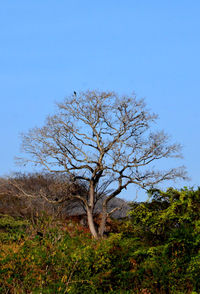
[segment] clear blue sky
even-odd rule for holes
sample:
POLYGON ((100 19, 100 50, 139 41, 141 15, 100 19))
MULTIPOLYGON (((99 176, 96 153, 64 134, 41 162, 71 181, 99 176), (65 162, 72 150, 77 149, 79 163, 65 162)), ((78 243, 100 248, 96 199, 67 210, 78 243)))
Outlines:
MULTIPOLYGON (((172 166, 185 164, 192 181, 178 185, 199 185, 200 171, 199 165, 200 133, 200 22, 200 1, 171 0, 167 1, 106 0, 96 1, 88 0, 30 1, 1 1, 0 12, 0 128, 1 139, 0 150, 0 177, 20 169, 14 165, 14 156, 20 155, 20 143, 19 134, 33 127, 42 125, 46 116, 55 110, 54 101, 60 101, 73 91, 89 89, 114 90, 120 93, 129 93, 134 90, 139 97, 146 97, 147 104, 153 111, 159 114, 158 126, 171 135, 173 140, 183 145, 184 160, 169 162, 172 166)), ((129 199, 133 198, 134 189, 130 188, 123 196, 129 199)))

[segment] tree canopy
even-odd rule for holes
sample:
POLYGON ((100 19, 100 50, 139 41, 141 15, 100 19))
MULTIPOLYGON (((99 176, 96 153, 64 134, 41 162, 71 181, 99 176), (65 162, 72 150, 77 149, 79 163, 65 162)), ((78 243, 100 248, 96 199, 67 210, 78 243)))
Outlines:
POLYGON ((88 222, 91 232, 96 239, 98 235, 102 236, 104 231, 106 219, 108 215, 107 206, 108 202, 116 196, 130 184, 134 184, 142 188, 147 189, 163 181, 178 178, 185 178, 186 174, 183 167, 169 169, 164 171, 155 169, 154 163, 162 158, 181 157, 181 148, 179 144, 173 144, 169 143, 169 137, 162 131, 152 132, 152 125, 157 120, 157 115, 149 111, 146 106, 144 100, 138 99, 135 95, 125 96, 120 96, 113 92, 86 91, 86 92, 75 93, 67 98, 61 103, 57 103, 57 113, 48 117, 44 126, 31 129, 30 131, 22 135, 22 150, 30 156, 22 159, 23 164, 30 162, 34 164, 42 166, 49 171, 68 174, 72 181, 81 180, 87 183, 89 187, 88 198, 76 193, 72 198, 80 200, 85 206, 88 216, 88 222), (103 202, 102 209, 102 220, 98 233, 94 226, 93 221, 93 215, 95 200, 98 195, 98 190, 104 187, 106 197, 103 202))

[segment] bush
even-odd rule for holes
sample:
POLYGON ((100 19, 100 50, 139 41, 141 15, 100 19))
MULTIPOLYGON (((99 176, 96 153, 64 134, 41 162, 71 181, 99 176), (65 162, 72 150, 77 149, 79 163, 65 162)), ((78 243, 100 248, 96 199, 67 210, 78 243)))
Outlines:
POLYGON ((108 238, 100 240, 92 240, 90 235, 82 231, 81 225, 71 223, 69 227, 61 221, 52 221, 51 217, 43 215, 33 224, 22 219, 15 219, 8 216, 0 216, 0 229, 7 237, 0 238, 0 293, 61 293, 80 294, 97 293, 142 294, 165 293, 176 294, 191 293, 196 294, 200 292, 200 240, 199 236, 200 224, 199 204, 200 190, 194 191, 190 189, 176 190, 170 189, 165 192, 157 191, 151 191, 152 195, 151 201, 133 205, 134 209, 130 212, 130 220, 121 224, 119 233, 110 234, 108 238))
POLYGON ((147 286, 154 291, 159 288, 160 293, 169 293, 189 293, 200 290, 199 254, 200 240, 199 234, 200 214, 200 189, 195 190, 184 188, 179 191, 171 188, 165 192, 154 190, 150 191, 151 201, 145 203, 133 204, 133 208, 130 214, 131 220, 129 225, 133 228, 129 238, 133 236, 140 239, 142 246, 139 251, 134 252, 134 258, 140 262, 140 269, 147 278, 147 286))

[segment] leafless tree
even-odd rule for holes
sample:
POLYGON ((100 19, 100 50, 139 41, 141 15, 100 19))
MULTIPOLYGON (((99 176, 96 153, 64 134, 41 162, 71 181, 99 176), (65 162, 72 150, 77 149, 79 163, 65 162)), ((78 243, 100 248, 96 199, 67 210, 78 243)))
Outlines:
POLYGON ((86 91, 74 94, 65 99, 63 103, 57 103, 57 114, 48 117, 44 126, 40 128, 33 128, 27 133, 22 135, 22 150, 30 156, 18 160, 24 164, 29 162, 42 166, 50 172, 67 173, 74 182, 78 180, 85 181, 89 187, 88 198, 76 193, 67 196, 82 202, 87 212, 88 223, 92 236, 96 238, 103 236, 106 220, 109 213, 107 210, 108 202, 116 196, 130 184, 134 184, 144 189, 147 189, 163 181, 178 178, 186 178, 186 173, 184 167, 174 168, 164 171, 156 170, 153 163, 163 158, 176 157, 181 157, 179 144, 171 144, 168 137, 163 131, 159 132, 152 132, 152 125, 158 116, 150 112, 146 107, 144 100, 137 99, 135 95, 127 96, 119 96, 113 92, 86 91), (98 230, 95 227, 93 218, 94 206, 98 193, 98 189, 103 183, 107 183, 110 188, 102 203, 102 220, 98 230))
POLYGON ((0 178, 0 213, 4 213, 10 214, 13 216, 21 216, 31 218, 31 220, 38 216, 45 214, 50 215, 56 218, 64 218, 79 209, 83 208, 80 202, 76 201, 73 199, 69 199, 68 195, 80 194, 87 198, 88 192, 88 187, 81 182, 71 183, 67 174, 41 173, 15 173, 8 177, 0 178))

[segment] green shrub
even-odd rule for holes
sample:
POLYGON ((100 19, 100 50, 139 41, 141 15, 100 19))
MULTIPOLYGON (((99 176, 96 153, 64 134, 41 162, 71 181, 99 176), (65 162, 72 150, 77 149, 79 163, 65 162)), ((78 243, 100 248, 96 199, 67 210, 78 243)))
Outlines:
POLYGON ((142 246, 140 250, 134 253, 135 259, 139 261, 139 265, 141 272, 143 268, 143 275, 146 276, 147 286, 155 292, 156 287, 152 283, 157 283, 157 288, 164 293, 187 293, 191 293, 192 290, 196 291, 200 291, 199 257, 198 252, 200 245, 199 231, 200 217, 200 189, 195 190, 185 188, 179 191, 171 188, 165 192, 154 190, 150 191, 151 195, 151 201, 145 203, 133 204, 133 208, 130 214, 131 220, 129 226, 133 226, 129 238, 132 236, 139 238, 142 246))
POLYGON ((68 230, 65 224, 54 220, 50 217, 42 216, 34 225, 23 220, 11 218, 7 216, 0 218, 1 237, 0 242, 0 293, 55 293, 86 294, 90 293, 137 294, 157 293, 162 294, 200 293, 200 239, 199 235, 200 229, 200 215, 199 202, 200 191, 185 189, 179 191, 170 188, 167 192, 152 191, 152 198, 149 202, 133 205, 133 209, 130 214, 130 220, 123 223, 119 233, 110 234, 108 238, 100 240, 93 240, 75 224, 73 234, 68 230))

